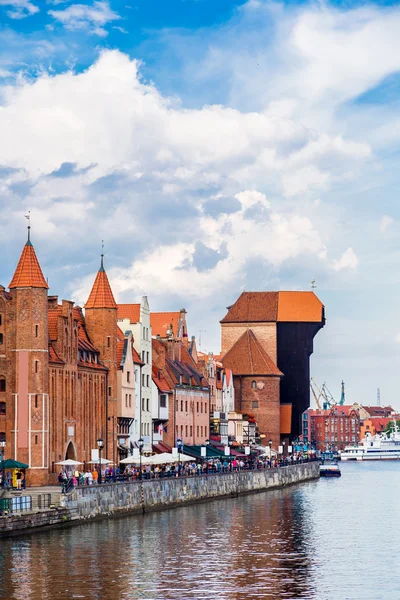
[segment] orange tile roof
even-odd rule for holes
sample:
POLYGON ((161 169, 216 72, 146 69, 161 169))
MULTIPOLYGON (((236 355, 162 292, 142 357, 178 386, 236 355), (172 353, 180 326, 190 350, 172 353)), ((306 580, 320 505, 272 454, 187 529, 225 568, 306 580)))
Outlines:
POLYGON ((85 305, 85 309, 102 308, 117 308, 117 306, 110 286, 108 278, 103 266, 101 266, 98 272, 94 283, 88 300, 85 305))
POLYGON ((278 310, 278 322, 316 322, 320 323, 323 319, 323 312, 324 306, 314 292, 308 291, 279 291, 278 310))
POLYGON ((132 352, 133 362, 136 364, 144 365, 145 364, 141 359, 138 353, 134 347, 133 346, 132 352))
POLYGON ((124 348, 124 344, 125 344, 124 340, 118 340, 116 346, 117 367, 117 368, 121 368, 120 367, 122 360, 124 348))
POLYGON ((51 344, 49 344, 49 362, 51 363, 55 363, 63 365, 65 364, 63 360, 60 359, 55 350, 51 344))
POLYGON ((29 240, 24 247, 9 288, 30 287, 48 289, 48 285, 44 277, 38 260, 32 244, 29 240))
POLYGON ((62 308, 63 307, 59 306, 55 309, 49 309, 48 314, 48 329, 49 337, 51 341, 57 340, 58 334, 58 317, 62 312, 62 308))
POLYGON ((314 293, 310 291, 283 291, 279 292, 243 292, 232 306, 228 308, 228 313, 220 322, 223 323, 279 322, 322 322, 324 314, 324 307, 322 303, 314 293))
POLYGON ((172 323, 173 332, 176 337, 178 330, 180 316, 180 312, 155 312, 150 314, 150 320, 152 331, 152 335, 155 336, 159 335, 162 337, 166 337, 166 333, 172 323))
POLYGON ((117 316, 118 320, 129 319, 130 323, 136 323, 140 322, 140 304, 118 304, 117 309, 117 316))
POLYGON ((120 341, 124 341, 125 337, 124 333, 122 331, 118 325, 117 327, 117 339, 120 341))
POLYGON ((219 322, 224 323, 247 322, 274 322, 277 320, 278 304, 278 292, 243 292, 232 306, 228 308, 228 314, 219 322))
POLYGON ((281 372, 265 351, 252 330, 248 329, 243 334, 225 355, 222 360, 224 367, 232 370, 233 374, 250 375, 282 376, 281 372))

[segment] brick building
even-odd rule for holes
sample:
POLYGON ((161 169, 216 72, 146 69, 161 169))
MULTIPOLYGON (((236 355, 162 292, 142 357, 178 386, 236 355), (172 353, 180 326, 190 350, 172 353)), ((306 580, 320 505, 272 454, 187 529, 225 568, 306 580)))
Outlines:
POLYGON ((326 410, 314 409, 309 409, 303 413, 302 439, 304 443, 309 445, 316 450, 323 451, 334 451, 343 450, 346 446, 357 445, 360 440, 360 417, 358 411, 350 406, 336 406, 326 410))
POLYGON ((164 422, 163 429, 163 441, 171 447, 176 445, 176 440, 181 437, 186 445, 201 444, 209 438, 210 406, 208 381, 201 372, 184 342, 174 339, 164 340, 160 338, 153 340, 153 370, 155 383, 162 394, 168 394, 168 422, 164 422))
POLYGON ((97 449, 97 438, 102 437, 106 445, 103 456, 107 456, 116 445, 118 409, 117 394, 117 332, 116 305, 103 264, 103 258, 87 303, 85 316, 80 308, 65 299, 59 304, 57 296, 48 296, 48 287, 31 242, 28 227, 28 240, 23 250, 8 291, 0 285, 0 401, 2 408, 0 416, 0 438, 6 442, 4 456, 28 463, 27 485, 41 485, 56 481, 58 468, 54 463, 67 458, 87 462, 91 460, 93 449, 97 449))
POLYGON ((268 444, 268 440, 272 438, 274 447, 279 445, 280 438, 293 439, 301 433, 301 414, 309 405, 310 357, 313 351, 313 337, 325 324, 324 306, 313 292, 243 292, 235 303, 229 307, 226 315, 221 321, 221 360, 224 366, 232 369, 234 377, 236 411, 248 410, 255 415, 264 444, 268 444))

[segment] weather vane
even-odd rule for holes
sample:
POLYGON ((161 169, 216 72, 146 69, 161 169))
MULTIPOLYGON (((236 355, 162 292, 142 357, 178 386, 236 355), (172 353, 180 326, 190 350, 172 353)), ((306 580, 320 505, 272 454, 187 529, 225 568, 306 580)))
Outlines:
POLYGON ((318 286, 316 286, 316 281, 314 278, 311 282, 311 289, 314 289, 318 286))
POLYGON ((30 222, 30 212, 29 210, 27 215, 24 215, 25 217, 28 221, 28 228, 27 226, 28 232, 28 242, 30 242, 30 227, 31 229, 30 222))

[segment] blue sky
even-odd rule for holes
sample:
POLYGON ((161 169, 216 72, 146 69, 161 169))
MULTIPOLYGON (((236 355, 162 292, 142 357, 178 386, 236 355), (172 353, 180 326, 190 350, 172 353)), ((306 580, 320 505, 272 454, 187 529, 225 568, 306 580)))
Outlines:
POLYGON ((400 329, 397 306, 400 295, 399 191, 400 9, 399 4, 352 2, 329 3, 208 0, 143 0, 120 2, 0 0, 0 282, 7 286, 25 239, 25 214, 31 210, 33 241, 53 293, 84 303, 98 266, 101 240, 105 240, 107 269, 118 300, 135 302, 147 292, 153 310, 176 310, 185 305, 193 335, 202 330, 202 349, 219 351, 219 321, 242 290, 310 289, 311 280, 317 279, 317 292, 326 306, 327 326, 316 338, 312 366, 314 378, 339 396, 341 379, 345 379, 348 399, 373 404, 380 386, 382 401, 400 407, 398 396, 400 329))

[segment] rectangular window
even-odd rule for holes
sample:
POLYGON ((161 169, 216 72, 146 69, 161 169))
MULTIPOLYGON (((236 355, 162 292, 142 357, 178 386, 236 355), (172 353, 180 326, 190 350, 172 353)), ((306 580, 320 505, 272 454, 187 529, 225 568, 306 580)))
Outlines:
POLYGON ((201 426, 201 437, 203 437, 203 426, 201 426))
POLYGON ((35 408, 38 408, 38 395, 35 395, 35 400, 34 402, 35 408))
POLYGON ((160 395, 160 407, 162 408, 166 408, 166 400, 167 396, 164 394, 162 395, 160 395))
POLYGON ((203 403, 202 402, 200 403, 201 407, 201 413, 203 413, 203 403))
POLYGON ((125 394, 125 406, 128 407, 128 394, 125 394))
POLYGON ((4 432, 0 432, 0 442, 6 442, 6 433, 4 432))
POLYGON ((190 429, 190 437, 192 437, 193 433, 193 428, 191 424, 190 429))
POLYGON ((259 408, 259 402, 257 401, 252 401, 252 408, 259 408))
POLYGON ((188 435, 188 427, 186 424, 185 429, 185 434, 187 438, 188 435))
POLYGON ((35 445, 39 444, 38 443, 38 435, 35 435, 35 445))
POLYGON ((112 394, 111 387, 112 386, 108 387, 108 396, 111 397, 111 392, 112 394))
POLYGON ((2 324, 2 314, 0 314, 0 327, 2 324))
POLYGON ((197 437, 199 437, 199 427, 197 424, 197 437))
POLYGON ((146 386, 145 385, 145 376, 146 375, 142 374, 142 387, 146 386))
POLYGON ((0 402, 0 414, 6 414, 6 403, 4 402, 0 402))
POLYGON ((37 325, 35 325, 35 337, 38 337, 39 326, 37 325))
POLYGON ((147 364, 149 364, 149 352, 146 353, 147 360, 147 364))
POLYGON ((199 402, 197 402, 197 413, 199 413, 199 402))
POLYGON ((149 399, 147 399, 146 406, 148 413, 150 410, 149 403, 149 399))
POLYGON ((181 406, 180 409, 182 413, 183 411, 183 400, 181 400, 181 406))
POLYGON ((129 395, 129 407, 133 406, 132 405, 131 401, 132 399, 132 397, 130 393, 129 395))
POLYGON ((142 362, 145 362, 145 351, 142 351, 142 362))
POLYGON ((127 382, 130 383, 130 373, 128 370, 127 375, 127 382))
POLYGON ((0 333, 0 345, 4 344, 3 343, 3 333, 0 333))
POLYGON ((39 364, 37 360, 35 360, 34 367, 35 373, 38 373, 39 364))
POLYGON ((189 402, 185 401, 185 411, 187 414, 188 410, 188 403, 189 402))
POLYGON ((146 376, 147 383, 147 387, 150 387, 150 384, 149 375, 146 376))
POLYGON ((207 403, 204 404, 205 409, 204 412, 207 413, 208 412, 207 403))
POLYGON ((107 336, 107 347, 110 348, 111 344, 111 340, 110 336, 107 336))

